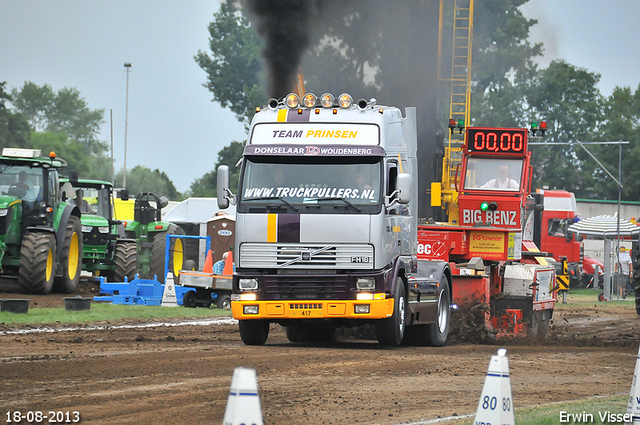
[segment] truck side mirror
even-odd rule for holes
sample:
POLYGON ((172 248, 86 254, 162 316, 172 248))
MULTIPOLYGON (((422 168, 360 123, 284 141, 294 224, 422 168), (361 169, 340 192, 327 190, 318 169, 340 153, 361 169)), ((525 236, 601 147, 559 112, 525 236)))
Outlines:
POLYGON ((397 199, 400 204, 408 204, 411 199, 411 194, 412 178, 410 174, 406 173, 402 173, 397 176, 396 184, 397 192, 397 199))
POLYGON ((119 192, 119 198, 124 201, 128 201, 130 196, 129 193, 128 189, 121 189, 119 192))
POLYGON ((217 175, 217 204, 220 209, 225 209, 229 207, 229 197, 227 196, 227 192, 229 189, 229 167, 225 165, 218 166, 217 175))

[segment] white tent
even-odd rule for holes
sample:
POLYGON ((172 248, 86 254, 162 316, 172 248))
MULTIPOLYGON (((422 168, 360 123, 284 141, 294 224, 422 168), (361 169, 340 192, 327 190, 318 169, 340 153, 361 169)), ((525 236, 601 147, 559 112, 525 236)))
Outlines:
MULTIPOLYGON (((207 222, 219 211, 225 211, 231 218, 235 218, 235 206, 231 204, 227 210, 219 210, 216 198, 193 197, 195 198, 189 198, 181 202, 174 207, 165 215, 164 220, 175 224, 182 225, 183 229, 198 226, 197 232, 185 232, 195 236, 207 236, 207 222)), ((198 264, 204 265, 206 253, 206 239, 199 240, 198 257, 198 264)))
MULTIPOLYGON (((608 215, 602 215, 583 219, 569 226, 568 231, 577 235, 584 236, 591 239, 598 239, 604 241, 604 296, 606 300, 611 300, 612 292, 613 269, 612 262, 617 262, 617 247, 612 251, 611 246, 611 241, 620 238, 631 238, 636 239, 640 233, 640 227, 629 221, 608 215), (616 255, 612 255, 614 251, 616 255)), ((621 276, 615 276, 617 286, 622 284, 621 276)))
POLYGON ((596 239, 615 239, 619 235, 623 237, 637 236, 640 232, 640 227, 627 220, 623 219, 618 220, 618 218, 608 215, 602 215, 583 219, 569 226, 568 230, 570 232, 585 236, 591 236, 596 239))

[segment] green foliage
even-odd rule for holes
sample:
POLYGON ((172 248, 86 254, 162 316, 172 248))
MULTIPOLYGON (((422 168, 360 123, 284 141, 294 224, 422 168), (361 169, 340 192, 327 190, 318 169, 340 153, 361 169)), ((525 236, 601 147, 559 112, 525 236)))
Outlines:
MULTIPOLYGON (((600 76, 562 61, 554 61, 544 70, 532 62, 543 53, 543 44, 530 44, 528 31, 538 22, 524 17, 519 8, 529 0, 475 0, 474 18, 471 111, 472 125, 514 127, 526 127, 532 120, 548 122, 547 142, 556 142, 628 140, 632 143, 623 147, 623 201, 640 199, 640 170, 635 166, 640 158, 640 87, 634 92, 626 88, 617 88, 609 98, 604 100, 597 87, 600 76)), ((309 31, 308 48, 301 65, 308 91, 317 92, 350 93, 356 98, 375 97, 389 104, 419 106, 438 95, 440 114, 448 112, 449 92, 432 90, 428 86, 433 83, 429 65, 438 59, 437 52, 429 51, 434 34, 428 19, 439 12, 437 1, 427 0, 405 3, 370 0, 364 8, 361 2, 326 0, 316 4, 314 19, 307 22, 309 31)), ((266 28, 252 15, 238 7, 238 2, 230 2, 233 6, 222 5, 209 26, 211 55, 200 51, 194 59, 207 73, 207 87, 213 94, 213 100, 232 109, 240 121, 248 124, 255 106, 265 104, 267 78, 262 77, 261 41, 255 34, 254 27, 266 28)), ((532 146, 533 187, 563 188, 572 191, 580 198, 616 199, 618 190, 614 181, 579 146, 532 146)), ((617 178, 618 148, 613 146, 589 145, 589 149, 617 178)), ((198 196, 212 196, 215 192, 215 169, 192 184, 190 192, 198 196)), ((451 34, 452 13, 450 3, 444 2, 449 11, 445 11, 445 38, 451 34)), ((248 1, 241 4, 254 6, 253 12, 264 12, 262 3, 248 1)), ((285 28, 274 27, 277 34, 285 34, 285 28)), ((448 64, 446 57, 440 66, 448 64)), ((442 70, 447 75, 446 65, 442 70)))
POLYGON ((0 82, 0 149, 7 147, 28 147, 30 136, 29 125, 27 120, 21 113, 15 113, 8 109, 6 103, 12 100, 11 96, 6 91, 6 82, 0 82))
MULTIPOLYGON (((545 142, 565 143, 577 141, 593 141, 602 117, 602 100, 597 85, 600 76, 562 61, 554 61, 534 79, 527 93, 527 99, 533 115, 546 120, 549 128, 548 134, 545 138, 545 142)), ((596 164, 578 147, 566 145, 552 147, 532 146, 534 171, 534 187, 545 187, 571 190, 580 198, 593 196, 590 180, 596 164)))
POLYGON ((259 82, 260 66, 260 43, 245 17, 223 1, 219 11, 214 14, 214 19, 209 26, 209 46, 211 50, 211 54, 201 51, 194 57, 199 66, 207 73, 207 83, 203 85, 213 94, 213 101, 218 102, 221 106, 229 108, 236 116, 238 120, 248 125, 256 107, 265 103, 264 84, 259 82))
POLYGON ((26 126, 32 128, 30 138, 23 142, 16 140, 6 146, 36 148, 47 154, 51 151, 56 152, 57 156, 67 161, 70 169, 77 170, 81 177, 107 180, 111 180, 110 159, 106 157, 107 147, 106 143, 99 141, 98 136, 104 113, 103 109, 91 110, 76 88, 64 88, 56 92, 48 85, 39 86, 31 82, 25 82, 22 88, 12 90, 12 105, 18 115, 24 117, 26 126))
MULTIPOLYGON (((138 165, 127 171, 126 182, 126 186, 130 193, 130 197, 135 197, 138 193, 145 192, 151 192, 159 197, 164 196, 171 200, 179 200, 183 197, 177 190, 174 185, 165 172, 158 169, 152 170, 146 167, 138 165)), ((115 174, 116 188, 123 183, 124 170, 122 169, 115 174)))
POLYGON ((202 177, 196 180, 191 184, 189 192, 191 196, 200 197, 215 197, 217 194, 217 169, 219 165, 228 165, 230 168, 230 187, 235 189, 238 185, 239 175, 239 168, 234 167, 241 158, 244 148, 244 144, 233 140, 230 145, 225 147, 218 152, 218 156, 213 170, 202 177))
POLYGON ((12 89, 13 103, 15 109, 25 115, 33 129, 37 131, 48 131, 67 134, 70 139, 82 143, 87 154, 100 154, 107 150, 106 145, 98 140, 97 135, 103 121, 104 109, 91 110, 85 100, 80 96, 80 92, 74 88, 64 88, 55 93, 49 85, 39 86, 31 82, 25 82, 21 90, 12 89))

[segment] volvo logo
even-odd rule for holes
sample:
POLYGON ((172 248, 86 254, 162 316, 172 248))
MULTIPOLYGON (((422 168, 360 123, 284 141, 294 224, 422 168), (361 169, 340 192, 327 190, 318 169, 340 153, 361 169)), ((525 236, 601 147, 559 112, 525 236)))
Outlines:
POLYGON ((309 251, 303 251, 301 254, 301 259, 304 261, 310 261, 311 259, 311 252, 309 251))

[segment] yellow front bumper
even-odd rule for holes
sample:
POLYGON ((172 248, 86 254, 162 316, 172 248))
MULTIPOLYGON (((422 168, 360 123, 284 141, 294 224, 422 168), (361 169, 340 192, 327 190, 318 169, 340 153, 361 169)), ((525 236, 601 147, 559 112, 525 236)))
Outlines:
POLYGON ((383 300, 376 300, 358 301, 354 300, 334 301, 302 300, 272 301, 231 301, 231 308, 233 317, 238 320, 253 319, 333 319, 337 318, 358 319, 384 319, 392 316, 394 309, 394 299, 385 299, 383 300), (369 305, 369 313, 355 313, 355 305, 369 305), (258 314, 244 314, 244 306, 258 306, 258 314))

